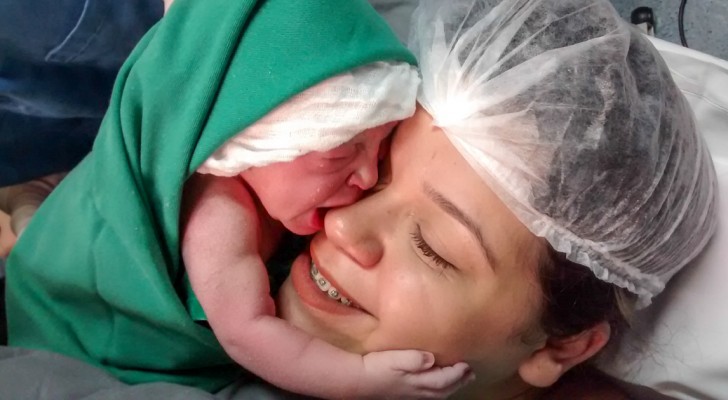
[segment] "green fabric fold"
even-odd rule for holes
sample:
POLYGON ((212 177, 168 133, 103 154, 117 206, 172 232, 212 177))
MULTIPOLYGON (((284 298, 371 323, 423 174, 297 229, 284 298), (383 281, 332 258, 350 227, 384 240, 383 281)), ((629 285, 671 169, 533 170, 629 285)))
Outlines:
POLYGON ((364 0, 271 0, 265 1, 177 0, 167 15, 142 39, 120 71, 104 121, 92 151, 45 202, 13 250, 7 264, 7 307, 10 345, 56 351, 103 367, 130 384, 164 380, 214 391, 231 382, 242 370, 228 358, 210 330, 195 323, 187 310, 179 243, 179 214, 183 183, 218 146, 295 94, 335 74, 378 60, 415 62, 383 21, 364 0))

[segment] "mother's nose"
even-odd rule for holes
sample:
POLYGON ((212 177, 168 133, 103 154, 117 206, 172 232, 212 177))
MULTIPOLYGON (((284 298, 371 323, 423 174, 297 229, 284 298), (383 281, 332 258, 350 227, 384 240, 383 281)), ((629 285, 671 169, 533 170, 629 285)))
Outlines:
POLYGON ((378 219, 373 209, 366 207, 369 202, 365 199, 352 205, 331 210, 326 214, 324 227, 327 238, 359 265, 366 268, 375 266, 381 258, 384 250, 383 243, 377 229, 378 219))

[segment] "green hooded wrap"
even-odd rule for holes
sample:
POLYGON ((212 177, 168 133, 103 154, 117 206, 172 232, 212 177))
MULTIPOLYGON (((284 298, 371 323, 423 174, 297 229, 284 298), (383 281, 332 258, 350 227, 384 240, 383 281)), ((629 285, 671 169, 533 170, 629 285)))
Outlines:
POLYGON ((228 358, 210 330, 195 323, 185 305, 187 300, 179 243, 179 216, 183 183, 216 148, 290 97, 331 76, 379 60, 414 62, 413 56, 401 45, 387 25, 364 0, 237 0, 177 0, 167 15, 143 38, 120 71, 107 113, 92 151, 47 199, 13 250, 7 265, 7 306, 10 345, 60 352, 103 367, 127 383, 169 381, 214 391, 233 381, 243 371, 228 358))

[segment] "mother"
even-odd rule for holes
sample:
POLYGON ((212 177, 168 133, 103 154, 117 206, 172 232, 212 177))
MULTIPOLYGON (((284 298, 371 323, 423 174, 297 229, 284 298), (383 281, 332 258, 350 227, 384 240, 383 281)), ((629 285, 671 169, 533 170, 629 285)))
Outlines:
MULTIPOLYGON (((492 5, 486 0, 423 1, 415 15, 410 44, 421 64, 423 80, 417 113, 399 126, 379 189, 357 204, 328 213, 324 232, 313 239, 309 255, 300 255, 280 293, 279 304, 282 315, 299 326, 342 347, 362 352, 391 348, 415 347, 433 351, 442 363, 465 360, 473 367, 478 381, 465 389, 464 398, 540 398, 572 368, 596 355, 624 326, 630 309, 647 305, 669 279, 704 247, 715 228, 716 179, 709 154, 694 125, 690 109, 672 81, 664 63, 651 45, 621 21, 608 1, 521 0, 492 5), (358 305, 353 308, 328 300, 319 288, 332 286, 358 305)), ((580 377, 563 380, 554 399, 596 394, 596 386, 580 377), (592 390, 586 393, 567 392, 574 388, 592 390)))

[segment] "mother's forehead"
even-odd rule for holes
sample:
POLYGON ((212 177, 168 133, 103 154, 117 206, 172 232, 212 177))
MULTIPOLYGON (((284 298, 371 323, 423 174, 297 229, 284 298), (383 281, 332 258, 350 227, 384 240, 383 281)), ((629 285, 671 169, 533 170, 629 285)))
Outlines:
POLYGON ((433 124, 432 118, 426 110, 419 108, 410 119, 403 121, 393 138, 392 155, 395 170, 394 179, 402 179, 413 189, 423 194, 419 201, 432 202, 445 212, 450 209, 449 215, 460 215, 459 222, 467 221, 471 231, 478 230, 485 248, 495 259, 496 263, 510 263, 517 262, 524 265, 524 260, 539 256, 545 244, 527 229, 517 218, 486 182, 470 165, 458 150, 453 145, 445 132, 433 124))

